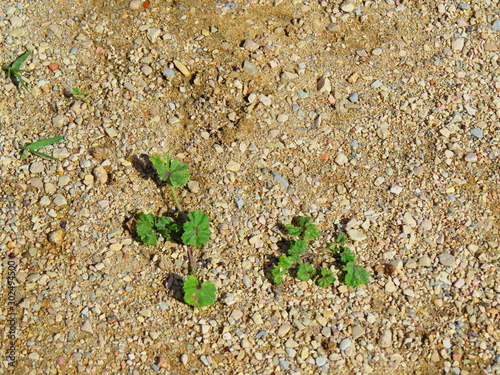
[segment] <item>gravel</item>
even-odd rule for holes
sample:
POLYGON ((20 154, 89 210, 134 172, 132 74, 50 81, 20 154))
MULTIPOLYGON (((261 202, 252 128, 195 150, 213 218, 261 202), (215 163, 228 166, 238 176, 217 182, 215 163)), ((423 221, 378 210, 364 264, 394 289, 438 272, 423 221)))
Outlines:
MULTIPOLYGON (((0 249, 18 262, 16 294, 18 305, 15 370, 3 366, 0 373, 58 372, 208 374, 308 374, 340 372, 362 374, 491 374, 500 373, 498 204, 500 124, 499 39, 500 23, 494 2, 308 1, 152 2, 130 1, 119 6, 112 1, 97 9, 89 2, 23 2, 5 3, 0 11, 0 60, 7 66, 28 49, 34 52, 22 66, 30 92, 21 91, 5 76, 1 80, 0 126, 0 249), (136 212, 177 213, 169 191, 152 177, 148 156, 164 152, 189 164, 192 182, 178 193, 186 210, 202 209, 211 215, 211 243, 195 252, 199 277, 216 283, 219 297, 214 305, 195 311, 182 301, 182 282, 189 273, 185 249, 168 240, 153 248, 139 243, 133 231, 136 212), (336 268, 334 285, 325 289, 287 276, 281 286, 273 284, 269 272, 289 239, 282 230, 296 216, 312 216, 324 239, 310 243, 311 259, 319 265, 330 261, 318 254, 343 230, 358 263, 370 271, 370 284, 354 289, 343 284, 336 268), (45 159, 32 153, 21 162, 19 145, 65 134, 65 140, 39 150, 60 160, 45 159), (77 87, 88 96, 75 99, 70 92, 77 87)), ((0 323, 8 330, 7 308, 0 310, 0 323)))

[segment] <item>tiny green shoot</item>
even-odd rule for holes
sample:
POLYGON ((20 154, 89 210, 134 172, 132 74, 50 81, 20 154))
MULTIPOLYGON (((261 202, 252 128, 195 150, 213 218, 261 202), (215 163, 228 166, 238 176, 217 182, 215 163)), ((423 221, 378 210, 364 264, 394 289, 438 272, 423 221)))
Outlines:
POLYGON ((20 83, 29 93, 29 90, 23 78, 18 72, 25 72, 28 70, 22 70, 20 69, 22 65, 32 53, 31 51, 27 51, 22 55, 15 60, 10 66, 1 66, 2 70, 6 71, 7 78, 11 79, 14 84, 19 88, 20 83))
POLYGON ((89 95, 88 97, 88 94, 82 91, 77 87, 76 87, 72 89, 71 94, 75 99, 80 100, 87 101, 91 99, 89 95))
POLYGON ((57 136, 59 137, 54 137, 23 145, 19 146, 23 151, 20 158, 22 160, 26 159, 29 153, 32 153, 39 156, 53 160, 59 161, 59 159, 38 151, 37 150, 64 140, 64 136, 57 136))

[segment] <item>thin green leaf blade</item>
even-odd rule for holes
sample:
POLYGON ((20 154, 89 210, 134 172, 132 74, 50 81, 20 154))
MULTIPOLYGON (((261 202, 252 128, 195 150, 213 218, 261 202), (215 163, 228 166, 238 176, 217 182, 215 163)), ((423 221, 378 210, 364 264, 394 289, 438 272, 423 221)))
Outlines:
POLYGON ((44 153, 38 151, 32 150, 27 150, 30 152, 41 157, 47 158, 53 160, 58 161, 60 160, 56 158, 44 153))
POLYGON ((56 137, 45 139, 25 145, 25 148, 30 151, 38 150, 39 149, 56 143, 62 141, 60 140, 64 140, 65 136, 59 136, 57 137, 56 137))
POLYGON ((22 65, 31 54, 32 53, 31 51, 27 51, 13 62, 11 66, 12 69, 19 70, 22 65))

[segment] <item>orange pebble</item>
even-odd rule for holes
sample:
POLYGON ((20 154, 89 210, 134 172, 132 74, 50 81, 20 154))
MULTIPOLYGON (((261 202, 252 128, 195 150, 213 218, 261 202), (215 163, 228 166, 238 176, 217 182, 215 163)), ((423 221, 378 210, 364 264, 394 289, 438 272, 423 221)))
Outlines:
POLYGON ((50 63, 48 66, 51 71, 54 71, 58 69, 59 65, 55 63, 50 63))

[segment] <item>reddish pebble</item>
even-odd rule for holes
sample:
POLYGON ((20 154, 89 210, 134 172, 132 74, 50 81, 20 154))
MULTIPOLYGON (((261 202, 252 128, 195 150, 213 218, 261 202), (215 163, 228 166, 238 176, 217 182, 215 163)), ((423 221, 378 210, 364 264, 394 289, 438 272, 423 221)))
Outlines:
POLYGON ((54 71, 58 69, 59 65, 55 63, 50 63, 48 66, 51 71, 54 71))
POLYGON ((59 356, 56 361, 56 363, 58 366, 62 366, 65 362, 65 361, 64 357, 60 356, 59 356))
POLYGON ((331 155, 327 152, 320 155, 320 160, 325 162, 329 160, 330 156, 331 155))
POLYGON ((143 6, 145 9, 149 8, 150 4, 150 3, 149 1, 145 1, 143 2, 143 6))
POLYGON ((157 360, 157 365, 161 368, 169 369, 169 364, 165 358, 163 357, 159 357, 158 362, 157 360))

